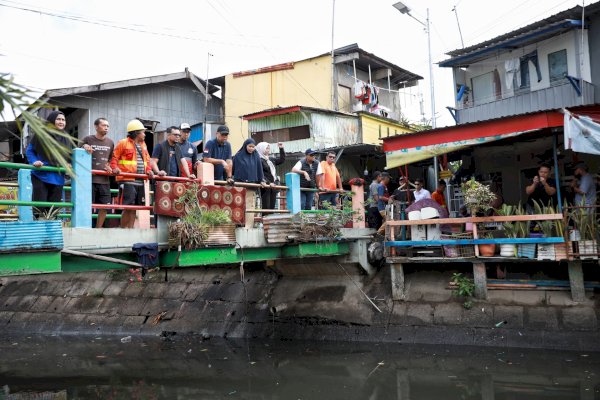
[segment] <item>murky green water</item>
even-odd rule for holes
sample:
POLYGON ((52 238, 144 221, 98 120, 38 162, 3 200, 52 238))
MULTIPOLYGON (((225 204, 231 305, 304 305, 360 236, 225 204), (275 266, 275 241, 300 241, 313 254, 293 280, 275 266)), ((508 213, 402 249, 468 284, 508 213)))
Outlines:
POLYGON ((286 342, 214 340, 204 341, 198 338, 175 338, 171 341, 135 338, 123 344, 119 338, 98 338, 88 337, 70 338, 15 337, 3 338, 0 344, 0 399, 257 399, 304 399, 308 400, 357 399, 478 399, 491 400, 530 399, 600 399, 600 353, 539 351, 489 348, 391 345, 362 343, 341 344, 317 342, 286 342))

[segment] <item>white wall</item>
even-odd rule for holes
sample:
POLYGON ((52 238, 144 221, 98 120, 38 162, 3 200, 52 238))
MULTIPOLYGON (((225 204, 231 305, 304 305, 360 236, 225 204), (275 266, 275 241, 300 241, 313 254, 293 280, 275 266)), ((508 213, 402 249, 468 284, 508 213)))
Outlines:
MULTIPOLYGON (((506 84, 506 78, 505 61, 523 56, 537 49, 538 53, 538 59, 542 80, 538 82, 535 68, 531 62, 529 63, 530 83, 530 92, 551 87, 548 64, 548 54, 565 49, 567 50, 567 61, 568 75, 578 77, 580 66, 579 50, 581 46, 582 30, 573 30, 549 39, 489 58, 471 65, 465 69, 454 68, 455 81, 457 85, 465 84, 472 89, 471 79, 484 74, 492 72, 497 69, 500 75, 502 98, 514 97, 514 89, 508 90, 506 84)), ((583 30, 584 43, 583 64, 581 75, 585 81, 591 82, 590 62, 587 30, 583 30)), ((457 102, 457 108, 463 108, 463 102, 457 102)), ((491 102, 496 100, 495 96, 486 102, 491 102)), ((479 104, 487 101, 478 101, 479 104)))

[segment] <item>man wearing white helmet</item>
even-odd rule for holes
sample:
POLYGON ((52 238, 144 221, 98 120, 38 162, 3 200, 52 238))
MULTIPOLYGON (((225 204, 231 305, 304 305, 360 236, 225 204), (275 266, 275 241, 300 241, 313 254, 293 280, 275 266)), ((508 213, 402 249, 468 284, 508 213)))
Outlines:
MULTIPOLYGON (((119 184, 121 205, 143 205, 145 202, 144 179, 140 178, 127 177, 120 175, 123 172, 130 173, 147 174, 151 180, 154 176, 147 147, 144 140, 146 128, 139 120, 136 119, 129 122, 127 126, 127 138, 120 140, 117 144, 114 150, 110 165, 112 170, 117 174, 116 179, 119 184)), ((136 210, 124 210, 121 219, 121 228, 133 228, 136 216, 136 210)))

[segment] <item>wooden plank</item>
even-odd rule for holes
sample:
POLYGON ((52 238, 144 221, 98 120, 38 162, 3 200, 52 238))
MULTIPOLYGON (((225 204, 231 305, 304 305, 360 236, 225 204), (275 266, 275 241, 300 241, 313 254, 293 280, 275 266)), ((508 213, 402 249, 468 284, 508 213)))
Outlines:
POLYGON ((473 262, 473 270, 475 289, 474 297, 478 299, 485 300, 487 299, 487 277, 486 272, 485 263, 479 262, 473 262))
POLYGON ((452 240, 450 239, 426 241, 388 241, 384 242, 385 247, 397 247, 420 246, 430 246, 453 245, 465 245, 488 244, 526 244, 549 243, 564 243, 564 238, 560 237, 552 237, 550 238, 505 238, 483 239, 456 239, 452 240))
POLYGON ((403 267, 402 263, 394 263, 390 265, 392 288, 392 300, 404 300, 406 296, 405 291, 405 287, 403 267))
POLYGON ((563 220, 563 214, 538 214, 536 215, 526 215, 504 216, 475 217, 457 218, 444 218, 420 220, 403 220, 389 221, 390 225, 395 226, 426 225, 435 224, 464 224, 469 222, 474 223, 508 222, 521 221, 555 220, 563 220))

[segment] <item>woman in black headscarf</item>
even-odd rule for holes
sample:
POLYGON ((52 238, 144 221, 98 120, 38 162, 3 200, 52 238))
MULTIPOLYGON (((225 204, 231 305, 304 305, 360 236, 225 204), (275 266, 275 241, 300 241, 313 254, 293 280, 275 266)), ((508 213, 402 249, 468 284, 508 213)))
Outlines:
POLYGON ((254 183, 264 183, 264 179, 262 165, 258 153, 255 151, 256 143, 253 139, 247 139, 239 150, 235 155, 233 159, 233 173, 235 181, 254 183))
MULTIPOLYGON (((33 189, 32 194, 32 200, 37 201, 60 202, 62 199, 62 194, 65 177, 63 173, 47 171, 33 170, 31 176, 33 189)), ((26 149, 26 155, 29 163, 35 167, 50 166, 58 166, 58 162, 35 135, 26 149)), ((66 121, 64 113, 57 111, 53 111, 47 116, 47 121, 51 127, 64 132, 66 121)), ((69 140, 62 136, 54 134, 49 134, 53 139, 57 141, 59 145, 71 150, 72 146, 69 140)))

